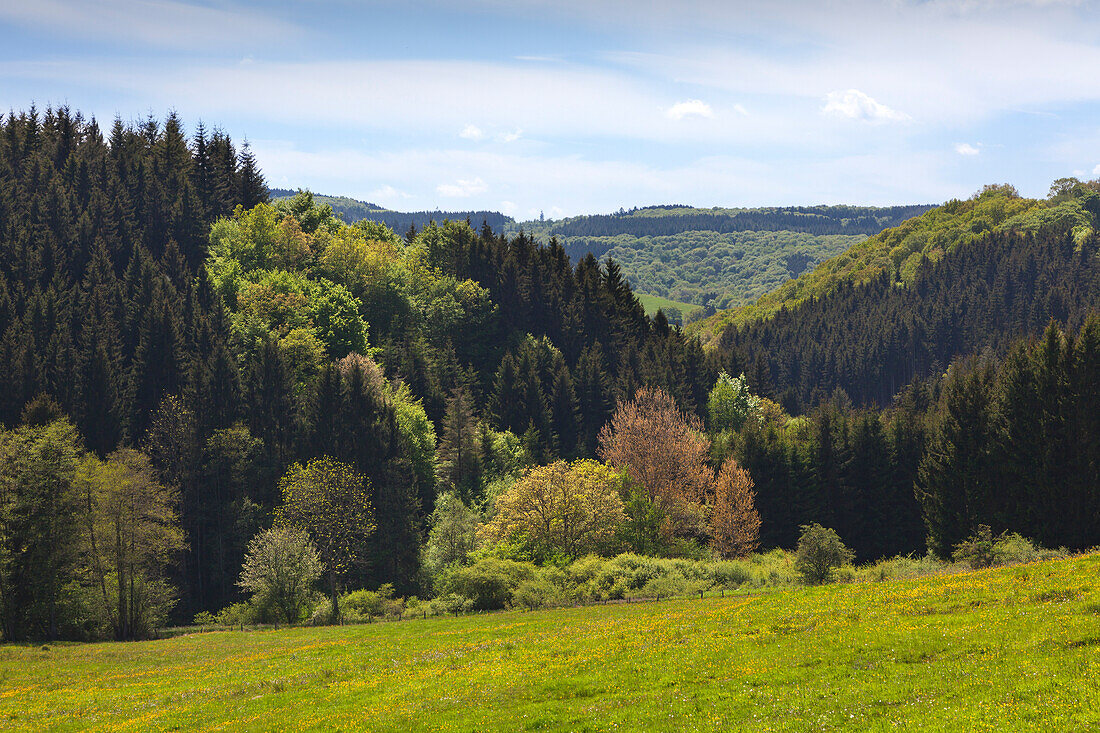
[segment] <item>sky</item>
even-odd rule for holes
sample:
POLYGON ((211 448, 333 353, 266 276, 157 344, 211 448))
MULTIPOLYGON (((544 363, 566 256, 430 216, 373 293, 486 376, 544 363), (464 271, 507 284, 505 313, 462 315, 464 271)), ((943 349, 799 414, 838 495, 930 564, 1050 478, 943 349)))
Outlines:
POLYGON ((177 112, 191 131, 199 120, 250 143, 271 186, 350 196, 398 210, 497 210, 522 219, 596 213, 663 203, 715 206, 936 203, 970 195, 988 183, 1012 183, 1026 196, 1044 196, 1055 177, 1100 178, 1100 0, 799 0, 790 2, 541 0, 220 2, 192 0, 0 0, 0 111, 66 105, 106 124, 177 112))

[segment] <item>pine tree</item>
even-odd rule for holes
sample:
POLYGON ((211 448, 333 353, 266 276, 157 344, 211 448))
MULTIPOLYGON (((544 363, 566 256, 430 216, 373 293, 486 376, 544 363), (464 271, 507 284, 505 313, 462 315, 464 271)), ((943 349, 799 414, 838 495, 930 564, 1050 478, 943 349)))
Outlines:
POLYGON ((270 199, 270 193, 263 176, 260 171, 254 155, 246 139, 240 152, 238 165, 240 186, 240 193, 238 199, 241 205, 248 209, 252 208, 261 203, 268 203, 270 199))

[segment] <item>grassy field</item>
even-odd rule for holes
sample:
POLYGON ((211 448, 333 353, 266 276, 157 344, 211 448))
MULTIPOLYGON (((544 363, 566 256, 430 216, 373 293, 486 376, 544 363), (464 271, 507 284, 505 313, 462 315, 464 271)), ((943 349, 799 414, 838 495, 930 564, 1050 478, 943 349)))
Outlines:
POLYGON ((0 726, 23 730, 59 729, 150 730, 611 730, 1095 730, 1100 728, 1100 554, 1076 558, 913 580, 850 584, 711 598, 485 615, 349 627, 253 632, 214 632, 145 643, 0 647, 0 726))
POLYGON ((636 293, 636 296, 644 308, 647 315, 654 316, 659 309, 674 307, 680 310, 682 316, 685 317, 690 313, 702 306, 696 304, 686 303, 672 300, 658 296, 636 293))

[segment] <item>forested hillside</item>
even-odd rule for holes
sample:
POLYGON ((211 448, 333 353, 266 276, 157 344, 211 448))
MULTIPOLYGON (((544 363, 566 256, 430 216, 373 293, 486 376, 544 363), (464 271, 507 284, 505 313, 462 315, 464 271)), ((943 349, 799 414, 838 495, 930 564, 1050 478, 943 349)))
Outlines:
POLYGON ((217 613, 230 620, 339 620, 342 606, 393 595, 435 597, 446 607, 496 608, 537 571, 586 566, 587 555, 716 559, 792 543, 810 521, 833 526, 862 559, 928 550, 944 556, 983 524, 1075 549, 1100 542, 1097 507, 1100 270, 1092 219, 1050 218, 1060 211, 1094 217, 1094 185, 1070 184, 1047 203, 1029 208, 999 188, 957 208, 1004 204, 1017 229, 978 233, 922 263, 900 287, 890 272, 806 302, 762 323, 728 331, 712 351, 658 315, 648 318, 615 260, 571 259, 560 243, 452 221, 425 226, 409 237, 368 219, 346 224, 308 192, 272 203, 250 151, 200 127, 187 139, 178 119, 114 125, 106 137, 94 122, 62 109, 5 116, 0 127, 0 617, 2 638, 137 638, 166 621, 217 613), (291 597, 264 590, 262 563, 291 557, 305 579, 291 597))
POLYGON ((989 186, 967 201, 954 200, 854 245, 847 250, 760 298, 754 304, 733 308, 694 325, 691 330, 710 342, 731 324, 738 326, 769 317, 784 307, 791 308, 806 300, 825 296, 845 284, 862 284, 884 276, 894 283, 913 283, 923 263, 937 261, 955 248, 978 239, 988 232, 1036 232, 1053 229, 1069 233, 1078 244, 1093 231, 1100 205, 1087 187, 1074 179, 1056 181, 1047 200, 1026 199, 1019 196, 1011 186, 989 186))
POLYGON ((639 292, 706 307, 706 314, 753 300, 873 234, 929 210, 928 206, 871 207, 829 206, 742 209, 699 209, 683 206, 654 206, 611 214, 524 222, 511 225, 512 232, 521 229, 545 242, 555 236, 573 260, 590 252, 599 259, 610 257, 619 262, 632 286, 639 292))

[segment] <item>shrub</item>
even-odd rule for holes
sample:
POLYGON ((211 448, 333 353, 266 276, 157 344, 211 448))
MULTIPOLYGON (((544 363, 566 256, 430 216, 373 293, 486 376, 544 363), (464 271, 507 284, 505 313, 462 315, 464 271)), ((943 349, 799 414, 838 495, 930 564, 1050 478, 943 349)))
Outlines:
POLYGON ((813 584, 825 583, 831 579, 836 569, 854 559, 854 553, 844 545, 839 536, 834 530, 823 527, 818 523, 803 526, 796 553, 795 568, 806 583, 813 584))
POLYGON ((260 622, 260 610, 253 603, 234 603, 224 608, 217 613, 216 620, 218 624, 228 626, 250 625, 260 622))
POLYGON ((454 593, 450 593, 433 599, 427 604, 428 608, 428 614, 433 616, 438 615, 451 615, 461 613, 465 613, 475 608, 475 600, 454 593))
POLYGON ((967 563, 973 570, 992 566, 995 560, 993 552, 994 541, 990 526, 982 524, 978 526, 974 533, 967 539, 955 546, 952 556, 953 561, 967 563))
POLYGON ((295 527, 274 527, 260 533, 250 541, 238 584, 244 590, 252 594, 255 606, 275 611, 277 617, 288 623, 298 622, 308 609, 312 595, 311 586, 322 574, 322 565, 317 552, 305 531, 295 527))
POLYGON ((1001 565, 1036 561, 1040 559, 1040 552, 1031 542, 1016 532, 1006 532, 999 537, 993 546, 993 558, 995 564, 1001 565))
POLYGON ((404 609, 404 600, 394 598, 394 589, 392 584, 385 584, 376 591, 360 590, 341 595, 340 600, 341 613, 348 622, 356 622, 369 621, 372 617, 401 616, 404 609))
POLYGON ((438 581, 442 595, 457 595, 471 600, 475 609, 482 610, 502 609, 511 605, 513 592, 524 581, 534 578, 536 574, 536 567, 530 564, 490 557, 485 557, 472 565, 464 567, 453 566, 445 570, 438 581))
POLYGON ((513 596, 513 603, 517 606, 531 610, 540 608, 563 605, 567 600, 567 595, 561 587, 551 582, 546 578, 542 576, 522 582, 515 590, 513 596))
POLYGON ((966 540, 956 545, 952 557, 957 562, 965 562, 973 569, 1016 563, 1036 561, 1048 555, 1049 551, 1044 551, 1016 532, 1005 532, 994 538, 989 525, 979 525, 974 533, 966 540))
POLYGON ((193 623, 195 625, 204 627, 217 625, 218 621, 217 617, 209 611, 201 611, 194 616, 193 623))
POLYGON ((715 587, 730 589, 736 588, 749 583, 753 580, 754 574, 750 566, 743 562, 735 561, 725 561, 715 563, 709 566, 711 580, 715 587))

